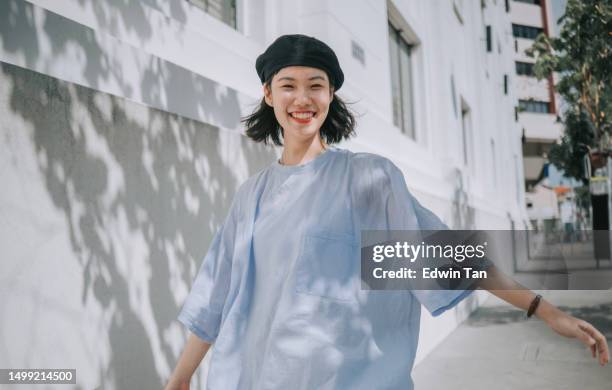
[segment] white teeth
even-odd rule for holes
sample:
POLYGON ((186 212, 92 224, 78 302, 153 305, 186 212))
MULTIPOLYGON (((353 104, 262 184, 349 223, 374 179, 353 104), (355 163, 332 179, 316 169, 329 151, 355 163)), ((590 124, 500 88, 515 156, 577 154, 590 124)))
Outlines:
POLYGON ((291 116, 295 118, 302 119, 306 119, 310 118, 315 114, 311 112, 302 113, 298 113, 294 112, 295 113, 291 113, 291 116))

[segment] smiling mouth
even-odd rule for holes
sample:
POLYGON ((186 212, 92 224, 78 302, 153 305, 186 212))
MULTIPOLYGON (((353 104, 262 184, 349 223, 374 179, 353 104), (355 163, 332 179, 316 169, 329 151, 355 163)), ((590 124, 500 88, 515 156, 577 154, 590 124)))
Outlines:
POLYGON ((292 112, 288 114, 293 118, 299 121, 307 121, 314 117, 317 114, 314 112, 292 112))

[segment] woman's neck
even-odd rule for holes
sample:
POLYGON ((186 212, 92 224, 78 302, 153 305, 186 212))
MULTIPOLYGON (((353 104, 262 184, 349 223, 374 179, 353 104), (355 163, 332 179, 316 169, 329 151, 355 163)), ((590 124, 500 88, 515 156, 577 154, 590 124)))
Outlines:
POLYGON ((325 151, 327 147, 318 136, 316 139, 309 143, 302 143, 288 142, 285 139, 285 145, 279 162, 283 165, 302 165, 312 160, 325 151))

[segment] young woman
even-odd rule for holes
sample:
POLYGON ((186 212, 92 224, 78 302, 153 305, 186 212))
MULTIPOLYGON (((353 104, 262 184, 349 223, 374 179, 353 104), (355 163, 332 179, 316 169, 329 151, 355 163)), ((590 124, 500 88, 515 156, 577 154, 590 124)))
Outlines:
MULTIPOLYGON (((435 316, 454 306, 472 291, 365 291, 360 289, 359 237, 362 229, 446 229, 444 224, 409 193, 400 170, 387 159, 372 154, 354 153, 331 146, 353 134, 354 118, 336 93, 343 84, 343 74, 334 52, 321 41, 301 35, 287 35, 279 38, 257 59, 256 68, 263 85, 264 98, 259 109, 245 120, 248 136, 259 142, 273 142, 284 147, 281 158, 243 184, 236 195, 226 220, 214 238, 179 318, 192 331, 166 389, 185 389, 211 344, 215 344, 208 377, 208 388, 225 390, 250 389, 412 389, 411 371, 417 346, 421 304, 435 316)), ((606 339, 591 324, 568 315, 503 275, 491 266, 488 278, 478 285, 510 303, 539 317, 559 334, 580 339, 604 365, 609 359, 606 339)))

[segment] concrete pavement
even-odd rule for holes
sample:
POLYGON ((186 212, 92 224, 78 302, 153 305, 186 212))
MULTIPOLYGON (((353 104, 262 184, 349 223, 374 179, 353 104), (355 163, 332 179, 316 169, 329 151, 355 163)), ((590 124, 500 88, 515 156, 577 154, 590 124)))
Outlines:
MULTIPOLYGON (((612 363, 602 368, 579 341, 558 336, 541 321, 535 318, 527 320, 524 312, 516 309, 491 295, 484 305, 475 312, 412 371, 416 390, 458 389, 483 390, 547 389, 554 390, 612 390, 612 363)), ((607 337, 609 344, 612 343, 612 290, 600 291, 542 291, 544 297, 564 310, 593 324, 607 337)))

